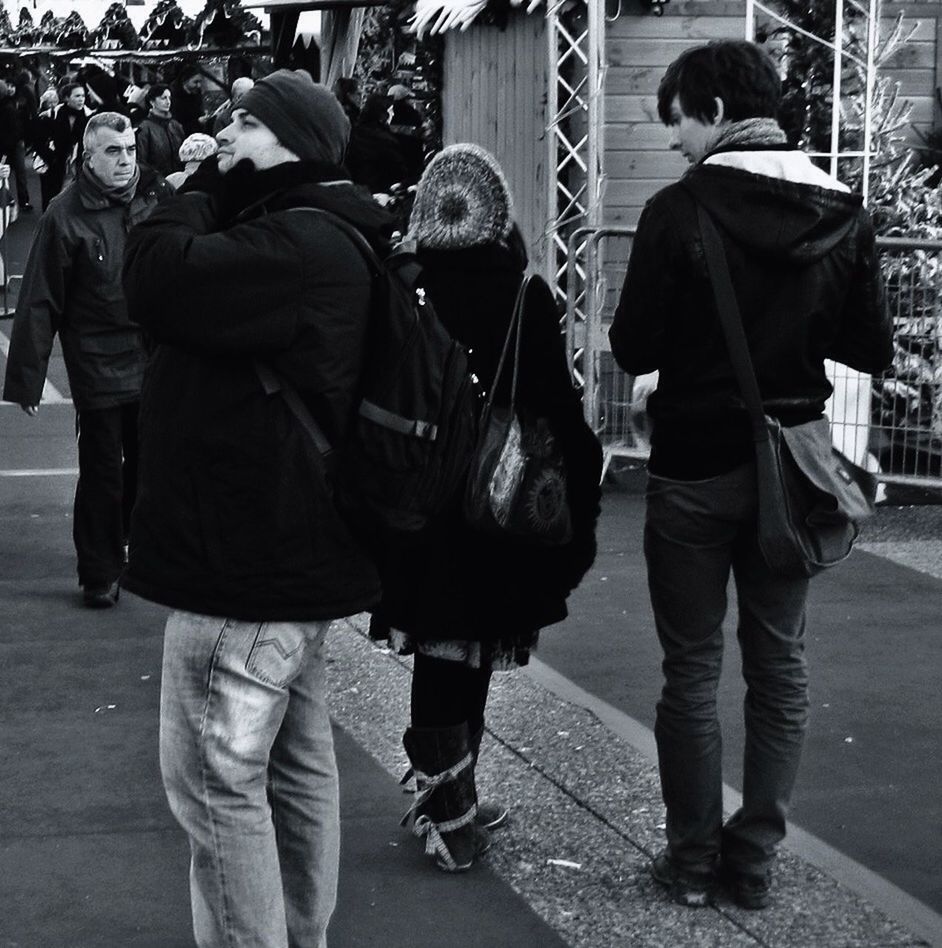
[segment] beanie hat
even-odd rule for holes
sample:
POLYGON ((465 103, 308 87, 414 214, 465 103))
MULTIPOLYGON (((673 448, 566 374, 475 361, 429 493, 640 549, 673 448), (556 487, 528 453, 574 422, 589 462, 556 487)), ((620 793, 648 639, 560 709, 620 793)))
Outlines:
POLYGON ((194 161, 202 161, 216 154, 219 145, 214 137, 203 133, 193 133, 183 140, 178 152, 179 158, 184 164, 194 161))
POLYGON ((495 158, 481 147, 467 142, 447 147, 430 161, 418 183, 408 236, 420 246, 429 249, 457 249, 496 242, 508 238, 512 228, 512 200, 506 180, 495 158))
POLYGON ((315 83, 307 72, 280 69, 259 81, 239 100, 238 107, 252 114, 271 130, 282 146, 295 154, 302 160, 314 160, 334 164, 341 164, 350 134, 350 124, 337 99, 325 86, 315 83))

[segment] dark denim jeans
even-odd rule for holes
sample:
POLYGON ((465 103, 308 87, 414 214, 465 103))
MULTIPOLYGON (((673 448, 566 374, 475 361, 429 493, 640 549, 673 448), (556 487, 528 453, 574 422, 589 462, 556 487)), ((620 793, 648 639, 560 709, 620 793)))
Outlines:
POLYGON ((655 726, 663 798, 667 808, 667 837, 670 853, 678 865, 697 872, 715 867, 718 856, 738 871, 761 873, 773 863, 777 843, 784 837, 788 805, 800 758, 808 706, 804 638, 807 579, 782 578, 770 572, 759 553, 756 538, 757 501, 754 464, 749 464, 705 481, 684 482, 651 476, 648 483, 645 546, 651 600, 663 653, 664 684, 655 726), (723 654, 723 631, 730 571, 734 577, 739 611, 738 633, 746 689, 743 806, 722 825, 722 742, 715 701, 723 654))
POLYGON ((79 582, 83 587, 108 586, 120 576, 124 563, 124 550, 132 509, 136 498, 138 459, 138 435, 137 428, 139 404, 137 401, 109 408, 76 412, 79 474, 74 503, 73 538, 77 553, 79 582))

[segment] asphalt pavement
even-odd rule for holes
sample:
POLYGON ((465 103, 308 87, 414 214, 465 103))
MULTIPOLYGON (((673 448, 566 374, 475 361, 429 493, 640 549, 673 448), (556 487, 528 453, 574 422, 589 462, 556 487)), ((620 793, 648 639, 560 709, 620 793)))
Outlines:
MULTIPOLYGON (((938 621, 942 580, 942 507, 894 505, 882 509, 851 560, 814 583, 809 626, 814 716, 794 804, 794 828, 781 857, 772 909, 748 914, 722 899, 715 909, 696 912, 672 905, 649 879, 646 867, 664 832, 650 730, 660 675, 640 552, 641 478, 636 472, 605 491, 598 563, 571 600, 571 619, 544 634, 538 660, 528 672, 497 677, 482 756, 481 792, 510 802, 513 816, 484 863, 460 878, 435 871, 398 819, 408 804, 396 783, 405 763, 399 739, 407 719, 409 664, 368 642, 362 616, 335 624, 330 636, 329 682, 341 775, 343 832, 340 899, 330 932, 331 948, 366 945, 418 948, 481 946, 786 946, 816 948, 942 944, 942 833, 938 621)), ((191 944, 186 878, 187 844, 165 805, 157 766, 156 733, 163 609, 126 595, 113 611, 82 609, 74 569, 70 515, 75 476, 74 419, 60 357, 50 367, 51 386, 35 420, 9 405, 0 406, 0 781, 0 948, 171 948, 191 944)), ((729 647, 720 703, 727 748, 727 806, 736 804, 741 697, 734 644, 729 647)), ((18 224, 20 250, 10 246, 11 273, 26 241, 27 224, 18 224)))

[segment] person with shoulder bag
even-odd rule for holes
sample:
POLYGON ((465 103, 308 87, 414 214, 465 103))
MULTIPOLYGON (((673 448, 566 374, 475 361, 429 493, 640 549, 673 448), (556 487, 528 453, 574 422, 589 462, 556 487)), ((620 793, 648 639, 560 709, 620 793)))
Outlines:
POLYGON ((610 334, 614 359, 630 374, 660 373, 649 403, 652 431, 644 543, 651 600, 663 654, 664 683, 655 724, 668 845, 652 861, 652 875, 683 906, 706 906, 721 881, 739 906, 757 910, 769 905, 776 846, 783 839, 808 716, 808 678, 804 649, 809 575, 848 554, 856 532, 853 507, 865 514, 868 502, 859 491, 852 498, 836 481, 852 475, 832 451, 823 407, 832 389, 824 367, 828 358, 872 374, 888 367, 893 355, 892 322, 887 310, 873 228, 859 196, 815 166, 806 154, 789 147, 776 118, 782 87, 775 63, 761 47, 745 41, 718 41, 688 49, 668 67, 658 89, 658 110, 672 141, 692 165, 681 181, 659 191, 643 210, 610 334), (721 740, 716 704, 730 573, 735 582, 745 696, 745 742, 742 807, 723 821, 721 740), (818 555, 793 540, 830 540, 830 523, 838 524, 836 549, 818 555), (776 502, 803 507, 803 522, 774 517, 776 502))
MULTIPOLYGON (((553 295, 543 280, 532 280, 523 299, 526 250, 512 217, 510 192, 494 156, 472 144, 448 146, 430 162, 420 181, 406 241, 415 243, 425 291, 445 329, 467 348, 471 368, 490 406, 479 437, 498 431, 505 457, 523 474, 520 456, 529 434, 508 448, 505 419, 512 413, 519 432, 540 432, 540 445, 554 444, 562 457, 564 498, 570 523, 566 535, 541 536, 544 502, 559 500, 522 476, 516 479, 516 506, 530 505, 535 529, 515 532, 498 504, 494 509, 508 530, 471 515, 467 493, 457 493, 451 506, 422 533, 391 553, 380 569, 385 594, 372 623, 373 637, 387 637, 398 654, 414 654, 410 722, 403 739, 416 779, 413 829, 438 867, 451 872, 466 870, 489 848, 489 832, 507 819, 505 806, 477 803, 475 768, 485 725, 485 711, 492 672, 525 665, 542 629, 567 617, 566 599, 593 563, 600 500, 601 448, 583 417, 581 402, 570 375, 553 295)), ((471 469, 483 469, 490 447, 480 442, 471 469)), ((539 462, 538 451, 531 451, 526 464, 539 462)))

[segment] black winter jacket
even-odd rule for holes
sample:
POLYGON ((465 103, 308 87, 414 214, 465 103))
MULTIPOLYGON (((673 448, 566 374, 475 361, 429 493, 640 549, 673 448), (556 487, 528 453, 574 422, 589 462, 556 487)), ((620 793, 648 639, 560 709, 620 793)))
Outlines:
MULTIPOLYGON (((517 405, 547 418, 564 451, 575 536, 567 546, 552 548, 476 533, 465 524, 458 502, 413 548, 397 551, 383 572, 384 598, 377 625, 388 624, 417 638, 492 641, 527 633, 560 621, 567 616, 566 599, 592 564, 596 552, 595 527, 600 508, 601 448, 584 420, 580 399, 570 377, 556 307, 548 287, 541 281, 530 290, 525 316, 517 405)), ((523 273, 523 262, 504 246, 490 245, 461 250, 420 252, 424 285, 439 317, 454 337, 469 347, 472 370, 487 391, 492 385, 523 273)), ((497 404, 509 404, 511 374, 506 369, 494 397, 497 404)))
POLYGON ((85 169, 52 202, 42 218, 30 250, 17 303, 3 394, 4 400, 24 405, 39 405, 55 334, 59 334, 74 404, 79 411, 107 408, 139 399, 146 360, 140 328, 130 322, 122 284, 122 267, 128 230, 174 192, 154 171, 142 167, 135 195, 129 206, 113 202, 85 169))
POLYGON ((613 354, 621 367, 635 376, 659 369, 659 381, 648 407, 653 424, 650 470, 667 478, 702 479, 730 470, 753 457, 749 422, 733 373, 717 314, 698 227, 696 201, 703 202, 720 229, 766 411, 787 426, 820 417, 832 389, 823 364, 829 358, 870 374, 882 372, 892 360, 892 325, 886 305, 872 226, 859 196, 844 191, 800 153, 755 151, 716 157, 725 164, 701 163, 652 198, 642 213, 610 335, 613 354))
POLYGON ((126 588, 142 597, 179 609, 249 621, 309 621, 350 615, 371 606, 380 595, 377 574, 334 509, 321 458, 279 394, 266 395, 254 368, 257 361, 268 363, 300 393, 333 442, 344 437, 354 410, 370 301, 370 276, 366 262, 349 238, 323 217, 292 209, 321 206, 347 219, 379 246, 386 213, 350 183, 318 183, 320 176, 302 162, 240 176, 231 171, 220 194, 182 193, 130 235, 124 280, 131 312, 157 345, 146 377, 140 416, 140 488, 132 519, 126 588))
POLYGON ((60 104, 56 109, 49 123, 45 126, 47 133, 36 139, 35 148, 51 169, 57 172, 64 172, 70 159, 74 154, 76 167, 81 165, 84 153, 83 138, 85 128, 92 113, 88 110, 76 111, 64 104, 60 104))
POLYGON ((185 137, 182 125, 175 119, 169 116, 165 118, 151 113, 145 117, 137 129, 136 136, 139 161, 155 169, 165 176, 182 169, 183 165, 179 158, 179 149, 185 137))

